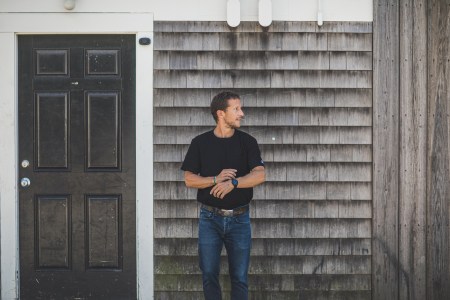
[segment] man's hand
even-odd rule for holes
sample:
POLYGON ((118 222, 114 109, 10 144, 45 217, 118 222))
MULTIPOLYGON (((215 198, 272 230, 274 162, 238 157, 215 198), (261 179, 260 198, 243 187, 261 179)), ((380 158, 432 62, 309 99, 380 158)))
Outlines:
POLYGON ((235 178, 237 170, 235 169, 223 169, 220 173, 220 174, 216 176, 216 183, 219 183, 227 181, 233 178, 235 178))
POLYGON ((222 182, 218 183, 211 189, 210 194, 212 194, 214 197, 222 199, 230 192, 234 189, 234 187, 230 180, 229 180, 222 182))

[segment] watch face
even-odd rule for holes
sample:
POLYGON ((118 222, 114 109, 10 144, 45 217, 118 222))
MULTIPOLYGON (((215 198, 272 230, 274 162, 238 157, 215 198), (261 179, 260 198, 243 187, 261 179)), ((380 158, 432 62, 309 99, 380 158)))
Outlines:
POLYGON ((238 181, 237 180, 233 178, 232 181, 233 186, 236 187, 237 187, 238 183, 238 181))

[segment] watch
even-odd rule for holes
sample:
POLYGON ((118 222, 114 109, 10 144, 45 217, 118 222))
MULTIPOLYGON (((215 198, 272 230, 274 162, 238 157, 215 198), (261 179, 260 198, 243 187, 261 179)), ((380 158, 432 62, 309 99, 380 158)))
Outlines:
POLYGON ((233 179, 232 177, 231 182, 235 189, 236 187, 237 189, 238 184, 238 180, 234 178, 233 179))

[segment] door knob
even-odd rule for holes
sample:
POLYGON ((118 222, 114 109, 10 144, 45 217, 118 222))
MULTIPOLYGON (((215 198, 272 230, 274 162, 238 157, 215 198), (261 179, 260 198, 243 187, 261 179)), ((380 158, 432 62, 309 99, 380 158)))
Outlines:
POLYGON ((23 160, 21 163, 22 168, 27 168, 30 164, 31 163, 27 160, 23 160))
POLYGON ((31 185, 31 183, 30 179, 25 177, 26 178, 22 178, 20 182, 22 187, 27 187, 31 185))

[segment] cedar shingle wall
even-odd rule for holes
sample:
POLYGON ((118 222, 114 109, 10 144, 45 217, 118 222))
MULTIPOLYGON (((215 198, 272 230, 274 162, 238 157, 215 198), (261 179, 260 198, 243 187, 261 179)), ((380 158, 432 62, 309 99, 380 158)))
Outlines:
MULTIPOLYGON (((157 22, 155 26, 154 49, 154 148, 155 208, 155 299, 200 299, 202 287, 197 255, 197 222, 198 206, 195 200, 196 190, 185 188, 180 166, 192 137, 213 128, 214 122, 209 112, 209 104, 213 95, 225 89, 241 93, 246 116, 242 129, 253 135, 260 144, 267 171, 267 182, 256 188, 251 206, 253 242, 249 281, 252 299, 341 299, 371 299, 372 139, 372 23, 328 23, 320 28, 309 22, 276 22, 266 31, 255 22, 244 22, 236 29, 231 29, 223 22, 157 22)), ((223 290, 229 291, 226 260, 223 256, 223 290)))

